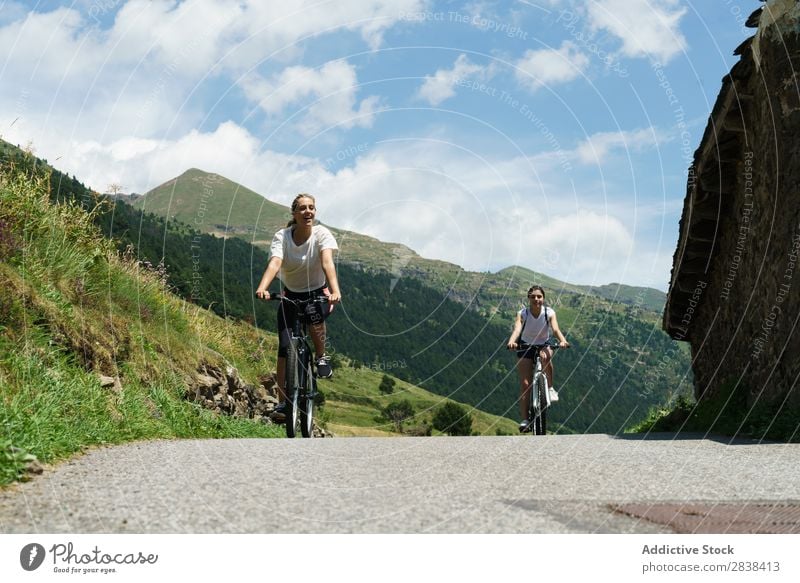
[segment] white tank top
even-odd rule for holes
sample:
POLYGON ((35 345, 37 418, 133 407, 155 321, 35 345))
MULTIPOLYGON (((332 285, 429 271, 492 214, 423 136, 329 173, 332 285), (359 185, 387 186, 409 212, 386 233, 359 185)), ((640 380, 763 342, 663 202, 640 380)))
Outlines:
POLYGON ((555 313, 553 310, 547 307, 543 307, 538 317, 532 315, 529 308, 522 309, 519 313, 522 319, 523 324, 523 328, 521 336, 521 341, 527 344, 544 344, 549 338, 549 323, 546 321, 548 316, 555 313))

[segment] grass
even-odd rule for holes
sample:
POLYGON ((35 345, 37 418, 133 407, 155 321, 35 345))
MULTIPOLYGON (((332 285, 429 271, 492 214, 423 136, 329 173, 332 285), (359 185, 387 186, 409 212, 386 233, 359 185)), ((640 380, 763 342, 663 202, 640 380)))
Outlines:
POLYGON ((47 464, 64 459, 91 446, 141 439, 192 437, 274 437, 283 435, 281 428, 246 419, 219 416, 183 399, 187 381, 202 361, 219 366, 232 365, 252 384, 263 370, 261 351, 272 350, 274 340, 246 325, 226 321, 172 296, 157 272, 117 255, 111 242, 103 238, 92 224, 92 215, 75 205, 50 204, 46 174, 30 175, 7 166, 0 169, 0 221, 3 242, 0 275, 0 485, 25 478, 25 469, 34 459, 47 464), (120 378, 122 390, 113 391, 100 386, 99 374, 120 378))
MULTIPOLYGON (((394 391, 390 394, 382 394, 379 388, 384 373, 375 371, 366 367, 352 368, 346 359, 342 359, 346 365, 336 370, 332 381, 323 381, 319 384, 326 397, 326 414, 330 416, 329 428, 338 435, 397 435, 394 424, 382 416, 381 411, 390 403, 408 400, 414 408, 415 414, 403 424, 404 434, 413 434, 432 426, 432 419, 438 408, 449 400, 396 378, 394 391)), ((479 435, 518 434, 517 425, 510 419, 489 414, 462 404, 473 418, 472 432, 479 435)), ((438 431, 432 428, 431 435, 439 435, 438 431)))
POLYGON ((675 401, 674 406, 651 410, 647 419, 627 432, 633 433, 654 432, 697 432, 735 437, 748 437, 759 440, 767 440, 781 442, 800 442, 800 408, 778 407, 762 402, 748 407, 745 388, 734 381, 725 382, 716 394, 698 401, 682 395, 675 401))

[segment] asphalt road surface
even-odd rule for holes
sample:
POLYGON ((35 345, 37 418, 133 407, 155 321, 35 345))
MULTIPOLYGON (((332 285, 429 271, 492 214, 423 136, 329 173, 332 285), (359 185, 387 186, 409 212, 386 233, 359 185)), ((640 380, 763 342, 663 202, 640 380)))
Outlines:
POLYGON ((610 505, 629 503, 676 502, 731 502, 741 504, 800 501, 800 444, 764 444, 664 435, 614 437, 606 435, 555 436, 293 439, 199 440, 142 442, 98 449, 49 469, 29 482, 0 491, 0 533, 626 533, 671 532, 667 527, 613 512, 610 505))

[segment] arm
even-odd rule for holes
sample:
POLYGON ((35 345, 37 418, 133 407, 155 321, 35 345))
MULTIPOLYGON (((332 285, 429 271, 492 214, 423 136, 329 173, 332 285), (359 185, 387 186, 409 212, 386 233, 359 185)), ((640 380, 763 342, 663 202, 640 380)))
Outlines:
POLYGON ((522 329, 522 320, 521 315, 517 312, 516 316, 513 329, 510 337, 507 344, 507 348, 510 350, 514 350, 518 348, 518 342, 522 329))
POLYGON ((332 305, 338 303, 341 299, 341 295, 333 257, 333 249, 322 249, 321 254, 322 268, 329 286, 330 294, 328 298, 332 305))
POLYGON ((564 336, 559 327, 555 313, 550 314, 550 325, 553 332, 559 342, 559 346, 562 348, 568 348, 570 345, 564 336))
POLYGON ((273 255, 270 259, 263 275, 260 283, 255 293, 256 297, 267 300, 270 300, 270 294, 268 288, 280 270, 282 263, 282 258, 273 255))

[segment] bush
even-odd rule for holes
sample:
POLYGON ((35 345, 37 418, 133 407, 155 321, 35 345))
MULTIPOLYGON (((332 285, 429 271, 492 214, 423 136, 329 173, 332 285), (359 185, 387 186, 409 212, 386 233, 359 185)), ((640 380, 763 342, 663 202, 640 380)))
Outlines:
POLYGON ((632 433, 655 432, 695 432, 714 433, 736 437, 747 437, 785 442, 800 442, 800 409, 761 402, 749 407, 746 401, 747 388, 739 385, 735 379, 730 379, 722 384, 717 394, 701 399, 697 402, 687 396, 680 396, 671 409, 665 408, 651 410, 647 419, 627 431, 632 433))
POLYGON ((380 383, 379 388, 380 392, 387 395, 393 393, 396 385, 395 379, 389 376, 384 374, 380 383))
POLYGON ((433 427, 438 430, 451 436, 460 435, 471 435, 472 425, 473 420, 466 408, 454 402, 447 402, 439 408, 433 419, 433 427))
POLYGON ((402 423, 407 419, 413 416, 415 412, 413 405, 409 400, 400 401, 391 403, 385 407, 382 411, 383 416, 394 423, 397 431, 402 433, 402 423))

